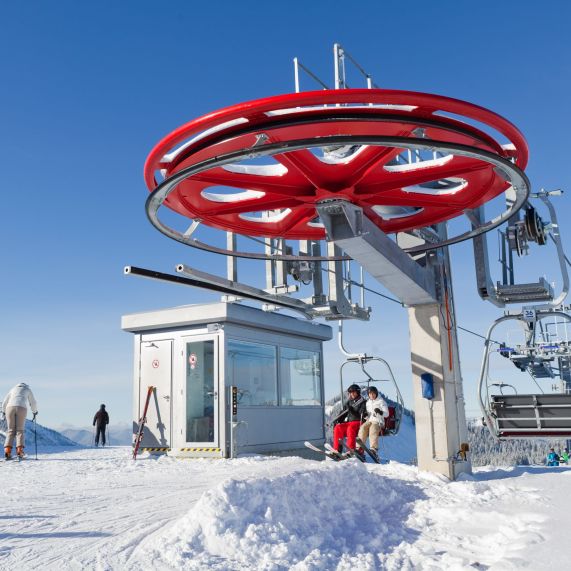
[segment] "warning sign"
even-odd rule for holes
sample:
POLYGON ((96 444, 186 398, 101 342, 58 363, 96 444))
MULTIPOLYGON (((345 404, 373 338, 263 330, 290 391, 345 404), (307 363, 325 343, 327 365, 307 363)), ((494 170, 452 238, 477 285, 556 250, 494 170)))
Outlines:
POLYGON ((195 368, 197 364, 197 358, 196 354, 192 353, 189 357, 189 362, 191 369, 195 369, 195 368))
POLYGON ((156 369, 159 368, 160 363, 158 359, 154 359, 152 362, 152 367, 156 369))

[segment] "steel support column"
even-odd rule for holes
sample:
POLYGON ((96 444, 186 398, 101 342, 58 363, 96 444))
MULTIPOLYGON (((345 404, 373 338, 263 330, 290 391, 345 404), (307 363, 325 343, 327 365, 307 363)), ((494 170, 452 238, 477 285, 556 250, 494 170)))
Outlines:
POLYGON ((467 442, 467 428, 458 346, 455 329, 448 324, 445 304, 431 304, 408 308, 409 324, 417 447, 417 460, 419 469, 442 474, 453 481, 462 472, 471 473, 470 455, 458 454, 462 449, 462 444, 467 442), (434 381, 434 397, 431 401, 423 397, 421 379, 422 373, 431 373, 434 381))
MULTIPOLYGON (((419 469, 442 474, 453 481, 462 472, 471 472, 471 464, 467 450, 467 427, 455 321, 453 295, 448 250, 444 248, 432 255, 437 261, 422 265, 415 261, 368 219, 359 207, 343 201, 332 201, 319 206, 318 210, 329 239, 360 264, 383 285, 408 306, 414 401, 416 420, 417 456, 419 469), (428 400, 422 395, 421 376, 425 373, 430 373, 434 382, 434 398, 428 400)), ((446 239, 446 227, 442 223, 437 230, 441 238, 446 239)))

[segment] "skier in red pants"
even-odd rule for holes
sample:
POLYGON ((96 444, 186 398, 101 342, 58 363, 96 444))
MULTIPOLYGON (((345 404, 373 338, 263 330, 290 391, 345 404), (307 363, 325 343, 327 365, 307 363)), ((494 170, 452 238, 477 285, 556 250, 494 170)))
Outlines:
POLYGON ((334 425, 333 436, 333 445, 338 452, 342 453, 342 444, 344 437, 348 438, 346 444, 348 448, 355 449, 356 445, 356 437, 359 431, 362 419, 366 410, 366 401, 361 395, 361 390, 358 385, 352 384, 347 390, 349 398, 342 412, 332 421, 338 423, 334 425))

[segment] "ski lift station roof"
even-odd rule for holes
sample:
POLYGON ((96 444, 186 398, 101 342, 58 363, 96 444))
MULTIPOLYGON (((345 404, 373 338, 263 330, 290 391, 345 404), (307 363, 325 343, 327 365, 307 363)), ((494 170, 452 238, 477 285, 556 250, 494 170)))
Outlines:
POLYGON ((262 311, 256 308, 235 303, 219 303, 188 305, 123 315, 121 325, 123 330, 131 332, 154 331, 215 323, 229 323, 279 332, 293 334, 318 340, 325 341, 332 339, 332 330, 330 326, 273 312, 262 311))

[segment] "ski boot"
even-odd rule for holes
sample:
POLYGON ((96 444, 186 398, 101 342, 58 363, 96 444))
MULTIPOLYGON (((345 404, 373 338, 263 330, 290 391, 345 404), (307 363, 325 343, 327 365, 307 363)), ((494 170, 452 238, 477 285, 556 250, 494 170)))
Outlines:
POLYGON ((4 450, 5 450, 5 460, 11 460, 12 458, 11 454, 12 448, 12 446, 6 446, 4 450))
POLYGON ((381 460, 378 454, 378 452, 375 448, 371 448, 370 451, 371 451, 371 455, 376 462, 380 464, 381 462, 381 460))
POLYGON ((17 446, 16 451, 19 460, 23 459, 24 455, 24 447, 22 446, 17 446))

